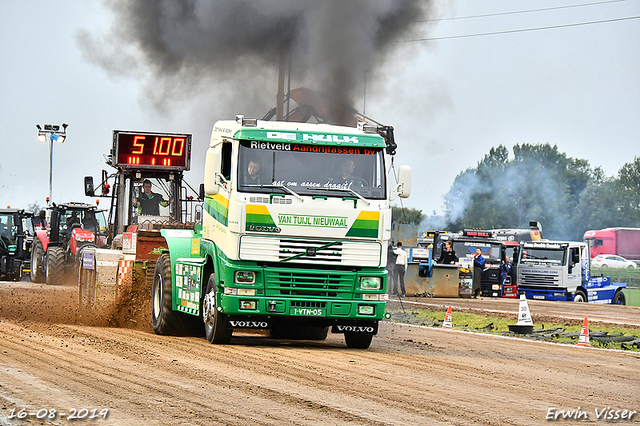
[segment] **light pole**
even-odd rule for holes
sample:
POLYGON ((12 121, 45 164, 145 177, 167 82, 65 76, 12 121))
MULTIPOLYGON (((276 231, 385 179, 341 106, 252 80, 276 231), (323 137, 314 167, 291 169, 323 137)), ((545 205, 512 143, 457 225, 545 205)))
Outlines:
POLYGON ((62 127, 62 131, 60 131, 60 125, 45 124, 43 129, 38 123, 36 126, 38 130, 38 137, 39 141, 45 143, 49 139, 50 147, 50 162, 49 185, 49 196, 47 200, 48 205, 52 199, 52 179, 53 157, 53 141, 63 143, 66 138, 66 129, 69 125, 63 122, 62 127))

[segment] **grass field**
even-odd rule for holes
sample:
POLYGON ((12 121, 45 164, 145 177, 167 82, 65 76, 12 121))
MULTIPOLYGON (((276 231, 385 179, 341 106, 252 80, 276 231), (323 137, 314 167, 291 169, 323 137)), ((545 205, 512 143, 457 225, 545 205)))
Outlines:
MULTIPOLYGON (((516 318, 511 319, 461 312, 457 312, 452 315, 453 329, 484 333, 519 336, 534 339, 554 341, 570 344, 577 344, 579 335, 582 329, 582 325, 573 325, 557 323, 543 323, 534 325, 534 333, 525 335, 518 335, 509 331, 508 326, 517 323, 516 318)), ((594 328, 589 327, 590 342, 593 346, 614 349, 620 349, 640 352, 640 341, 632 342, 640 337, 640 330, 631 328, 598 326, 594 328), (624 342, 618 341, 626 338, 624 342)), ((435 311, 418 309, 392 310, 386 309, 392 322, 405 323, 430 327, 441 327, 446 313, 441 311, 435 311)))

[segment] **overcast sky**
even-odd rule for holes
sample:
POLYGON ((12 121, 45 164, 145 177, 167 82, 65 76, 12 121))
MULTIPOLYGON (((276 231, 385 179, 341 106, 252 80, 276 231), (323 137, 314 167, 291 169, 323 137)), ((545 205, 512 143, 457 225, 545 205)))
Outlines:
MULTIPOLYGON (((427 212, 442 213, 443 197, 459 173, 475 165, 494 146, 502 145, 550 143, 571 157, 584 158, 611 177, 640 152, 640 0, 609 1, 487 0, 433 1, 437 18, 452 18, 418 24, 419 35, 397 45, 384 62, 384 70, 363 87, 356 108, 381 122, 395 127, 398 146, 395 165, 409 164, 413 170, 413 194, 403 205, 427 212)), ((193 133, 192 171, 185 173, 186 180, 195 188, 202 180, 204 155, 214 121, 232 118, 235 113, 260 117, 267 111, 227 111, 201 99, 167 99, 160 113, 143 93, 150 88, 143 72, 117 77, 89 60, 78 43, 78 33, 105 34, 114 26, 113 13, 96 0, 0 0, 0 168, 0 206, 25 207, 36 202, 43 206, 49 191, 49 146, 38 141, 36 125, 69 123, 67 142, 54 145, 53 201, 91 201, 82 192, 83 175, 99 178, 101 169, 109 169, 103 158, 109 151, 113 129, 193 133)), ((259 106, 275 104, 276 80, 255 95, 259 106)))

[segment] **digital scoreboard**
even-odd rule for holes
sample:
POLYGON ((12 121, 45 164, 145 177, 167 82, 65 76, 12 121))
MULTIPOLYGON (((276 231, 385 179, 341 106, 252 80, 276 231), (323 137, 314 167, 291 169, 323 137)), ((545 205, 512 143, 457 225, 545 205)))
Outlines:
POLYGON ((188 134, 119 131, 114 129, 113 135, 112 165, 118 168, 172 170, 189 170, 190 164, 191 140, 192 136, 188 134))

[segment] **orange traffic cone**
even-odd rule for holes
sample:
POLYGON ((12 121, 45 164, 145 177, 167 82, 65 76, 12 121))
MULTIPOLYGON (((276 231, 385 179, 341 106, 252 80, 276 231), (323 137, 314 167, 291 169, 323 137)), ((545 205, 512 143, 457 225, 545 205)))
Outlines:
POLYGON ((445 329, 451 330, 452 328, 452 308, 453 307, 449 306, 445 316, 445 318, 442 325, 442 328, 445 329))
POLYGON ((589 333, 588 324, 588 320, 585 316, 583 323, 582 329, 580 334, 578 344, 576 345, 583 346, 592 347, 589 342, 589 333))

